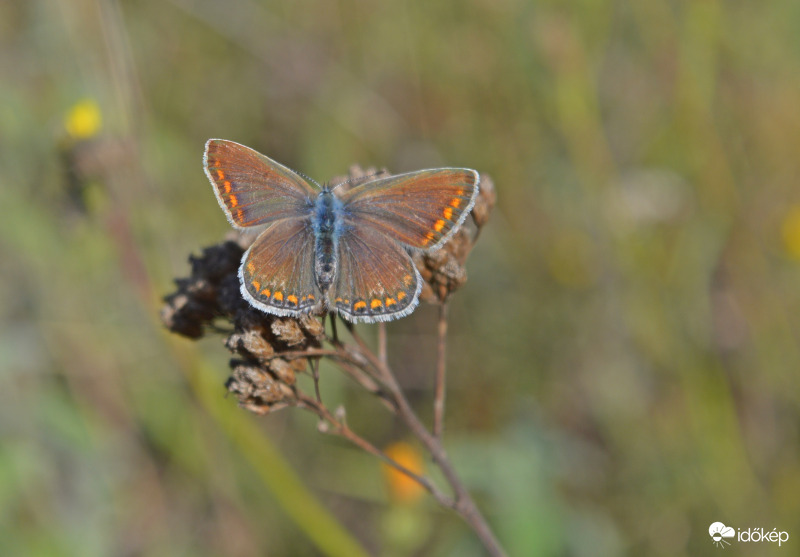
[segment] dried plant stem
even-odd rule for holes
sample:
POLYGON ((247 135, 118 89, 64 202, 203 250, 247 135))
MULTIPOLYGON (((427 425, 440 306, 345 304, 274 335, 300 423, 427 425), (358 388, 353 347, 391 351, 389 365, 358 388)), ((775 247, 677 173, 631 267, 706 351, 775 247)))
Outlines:
MULTIPOLYGON (((382 363, 350 325, 348 324, 349 330, 361 353, 377 371, 383 383, 389 391, 396 407, 396 413, 406 424, 414 435, 428 450, 434 463, 438 466, 454 494, 453 498, 440 498, 431 490, 432 486, 420 481, 415 474, 409 474, 400 467, 396 468, 418 482, 435 496, 440 503, 451 508, 467 522, 482 542, 488 553, 493 557, 504 556, 505 552, 460 479, 448 457, 440 439, 429 432, 412 408, 389 366, 382 363)), ((387 461, 388 457, 384 454, 382 460, 387 461)))
POLYGON ((298 358, 319 357, 324 357, 326 356, 336 358, 341 356, 341 351, 339 350, 309 348, 302 350, 288 351, 284 351, 264 357, 263 360, 267 361, 278 358, 290 360, 298 358))
POLYGON ((349 428, 345 421, 337 419, 324 405, 298 392, 298 405, 307 408, 317 414, 319 418, 330 424, 334 428, 325 432, 338 435, 371 454, 377 457, 388 465, 411 478, 425 488, 441 505, 453 508, 455 501, 439 489, 429 478, 415 473, 402 465, 349 428))
MULTIPOLYGON (((365 389, 379 398, 384 405, 392 411, 396 412, 394 403, 376 379, 363 369, 363 358, 357 358, 348 352, 345 345, 334 343, 334 339, 329 339, 336 349, 320 349, 308 348, 304 350, 292 351, 285 351, 265 357, 264 361, 280 358, 289 360, 298 358, 321 357, 331 357, 345 373, 365 389)), ((317 392, 319 388, 319 360, 310 360, 313 381, 317 392)))
POLYGON ((319 384, 319 358, 311 358, 309 362, 312 373, 316 398, 317 402, 321 404, 322 402, 319 384))
POLYGON ((439 318, 437 330, 438 334, 437 359, 434 394, 434 403, 433 408, 434 412, 433 431, 433 435, 441 441, 443 433, 445 408, 446 388, 446 339, 448 327, 447 315, 448 313, 448 303, 445 299, 439 307, 439 318))

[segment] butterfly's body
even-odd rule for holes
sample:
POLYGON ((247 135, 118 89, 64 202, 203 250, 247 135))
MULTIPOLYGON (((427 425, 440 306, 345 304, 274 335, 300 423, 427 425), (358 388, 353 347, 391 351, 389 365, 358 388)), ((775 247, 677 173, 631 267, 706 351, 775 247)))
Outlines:
POLYGON ((417 306, 422 280, 408 253, 408 249, 427 251, 438 249, 455 233, 471 210, 478 192, 479 176, 474 170, 454 168, 431 169, 366 181, 341 194, 328 188, 316 189, 297 173, 242 145, 224 140, 212 139, 207 142, 203 165, 219 202, 233 226, 242 229, 265 227, 243 258, 239 273, 242 295, 252 306, 272 314, 295 317, 312 312, 335 311, 351 322, 387 321, 408 315, 417 306))
POLYGON ((337 256, 339 237, 344 226, 342 203, 331 190, 324 188, 315 200, 311 219, 315 240, 314 252, 315 258, 315 280, 320 291, 323 295, 327 294, 336 277, 337 271, 337 256))

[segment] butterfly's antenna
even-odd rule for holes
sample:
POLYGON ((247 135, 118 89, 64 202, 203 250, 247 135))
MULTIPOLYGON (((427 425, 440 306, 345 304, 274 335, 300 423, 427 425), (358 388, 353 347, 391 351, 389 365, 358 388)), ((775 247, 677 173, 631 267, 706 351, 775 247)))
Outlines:
POLYGON ((308 181, 314 184, 321 189, 324 189, 322 185, 320 185, 317 181, 303 173, 298 171, 293 171, 308 181))
POLYGON ((368 179, 373 178, 385 173, 389 173, 384 169, 372 173, 351 178, 335 185, 331 188, 331 192, 341 186, 351 183, 355 181, 359 181, 368 179))

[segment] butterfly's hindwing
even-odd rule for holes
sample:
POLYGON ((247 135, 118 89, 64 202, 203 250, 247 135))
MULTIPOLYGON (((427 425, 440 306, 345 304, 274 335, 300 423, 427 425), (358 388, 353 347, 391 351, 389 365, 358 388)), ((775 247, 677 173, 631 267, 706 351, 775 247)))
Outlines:
POLYGON ((239 271, 242 294, 251 305, 266 312, 286 316, 297 316, 310 311, 320 305, 321 297, 314 279, 314 236, 309 217, 276 221, 263 231, 246 253, 239 271))
POLYGON ((396 242, 374 228, 359 223, 347 222, 338 243, 338 274, 331 297, 331 306, 350 322, 366 322, 389 321, 409 314, 417 306, 422 280, 408 253, 396 242))
POLYGON ((351 219, 369 226, 410 247, 425 250, 437 249, 443 245, 464 221, 475 202, 479 187, 479 175, 475 170, 454 168, 442 168, 414 172, 373 180, 349 190, 341 196, 345 212, 351 219))
POLYGON ((205 172, 212 184, 219 203, 232 225, 237 228, 245 228, 267 224, 281 218, 301 216, 310 212, 312 200, 318 194, 303 178, 291 170, 247 147, 231 141, 216 139, 207 141, 204 157, 205 172))

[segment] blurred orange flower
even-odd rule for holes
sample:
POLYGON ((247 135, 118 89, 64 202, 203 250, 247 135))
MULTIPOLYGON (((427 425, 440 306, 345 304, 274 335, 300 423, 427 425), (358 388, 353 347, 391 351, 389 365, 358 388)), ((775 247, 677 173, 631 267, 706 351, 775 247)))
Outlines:
MULTIPOLYGON (((383 464, 383 470, 390 497, 394 501, 400 503, 412 503, 419 499, 426 490, 415 481, 387 464, 383 464)), ((421 476, 424 472, 422 455, 416 447, 406 442, 397 442, 388 446, 384 452, 391 458, 407 469, 421 476)))

